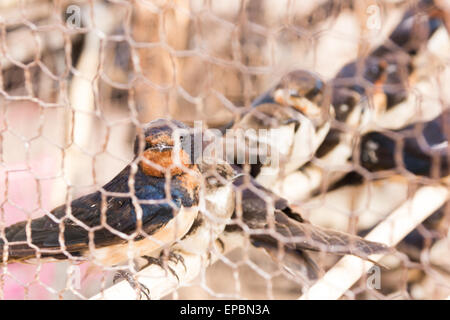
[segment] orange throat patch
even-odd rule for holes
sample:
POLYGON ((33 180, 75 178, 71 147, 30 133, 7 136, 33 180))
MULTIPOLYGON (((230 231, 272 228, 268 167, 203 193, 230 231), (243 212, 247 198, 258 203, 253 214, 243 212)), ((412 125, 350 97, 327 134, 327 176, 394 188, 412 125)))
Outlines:
POLYGON ((200 174, 196 165, 194 164, 190 164, 190 158, 186 152, 180 149, 179 160, 173 155, 173 150, 164 151, 146 150, 143 155, 147 161, 141 161, 139 165, 144 174, 156 177, 163 178, 168 171, 171 177, 178 176, 181 185, 188 193, 190 197, 194 199, 197 192, 200 186, 200 174), (199 175, 189 173, 188 170, 192 170, 198 173, 199 175))
POLYGON ((148 161, 141 161, 140 166, 143 172, 147 175, 158 177, 164 177, 166 172, 169 171, 172 176, 180 174, 184 172, 183 167, 190 168, 190 159, 188 155, 184 150, 180 150, 178 160, 172 150, 163 151, 153 150, 144 150, 143 157, 148 161))

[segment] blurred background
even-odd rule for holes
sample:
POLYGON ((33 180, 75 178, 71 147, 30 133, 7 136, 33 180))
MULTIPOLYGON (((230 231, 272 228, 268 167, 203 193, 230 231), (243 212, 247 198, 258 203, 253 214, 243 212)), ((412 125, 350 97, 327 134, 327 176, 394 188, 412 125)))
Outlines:
MULTIPOLYGON (((248 109, 253 99, 272 86, 288 71, 299 68, 312 70, 328 81, 347 63, 364 56, 385 40, 407 10, 415 4, 415 0, 160 0, 124 1, 9 0, 0 2, 0 177, 1 225, 39 216, 70 199, 94 191, 117 174, 131 159, 136 126, 160 117, 178 119, 190 124, 197 119, 212 127, 224 125, 248 109)), ((403 248, 410 262, 389 261, 390 269, 382 274, 382 291, 366 291, 363 279, 352 288, 353 298, 386 298, 415 299, 444 298, 450 295, 450 244, 448 236, 448 209, 445 205, 434 217, 415 231, 421 243, 403 248)), ((259 251, 247 248, 230 253, 229 263, 219 262, 208 269, 191 286, 178 290, 174 297, 194 299, 219 298, 297 298, 301 293, 299 285, 279 275, 275 264, 259 251)), ((375 186, 329 193, 326 197, 302 202, 305 214, 312 222, 328 227, 354 232, 368 229, 410 196, 413 188, 394 179, 377 182, 375 186), (349 218, 361 214, 357 222, 349 218)), ((69 299, 88 298, 110 283, 112 274, 107 270, 90 270, 85 263, 80 266, 82 275, 81 288, 73 289, 69 284, 73 270, 70 262, 32 265, 3 265, 0 294, 3 299, 69 299)), ((419 79, 411 90, 416 109, 423 119, 431 119, 445 106, 450 105, 450 92, 447 84, 450 79, 450 43, 448 34, 444 28, 425 47, 418 60, 419 79)), ((325 265, 332 265, 337 258, 322 258, 325 265)))

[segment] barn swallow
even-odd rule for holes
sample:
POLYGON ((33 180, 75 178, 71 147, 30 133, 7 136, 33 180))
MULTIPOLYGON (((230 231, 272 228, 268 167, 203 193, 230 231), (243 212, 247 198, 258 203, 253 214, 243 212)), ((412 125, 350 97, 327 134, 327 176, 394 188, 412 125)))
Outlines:
MULTIPOLYGON (((404 202, 410 189, 411 178, 420 185, 424 183, 439 183, 449 186, 450 164, 450 149, 448 143, 450 135, 450 110, 446 109, 441 115, 430 121, 420 121, 398 130, 375 132, 371 132, 362 136, 358 144, 358 150, 355 154, 354 164, 358 169, 347 174, 341 179, 331 185, 327 190, 327 200, 335 206, 337 197, 342 205, 351 204, 350 210, 359 210, 357 208, 365 208, 358 217, 359 227, 366 230, 404 202), (397 197, 386 197, 394 191, 397 197), (371 200, 365 199, 367 195, 371 200), (366 178, 369 173, 371 178, 366 178), (357 200, 352 198, 357 195, 357 200), (370 212, 370 216, 365 212, 370 212), (370 185, 370 189, 366 188, 370 185)), ((437 239, 433 236, 424 236, 422 230, 414 229, 398 246, 408 254, 413 254, 412 259, 417 259, 418 253, 423 247, 426 239, 428 243, 432 243, 437 239)), ((421 227, 425 225, 427 230, 434 230, 441 227, 445 222, 444 206, 425 221, 421 227)), ((329 210, 318 210, 313 212, 315 217, 324 221, 330 221, 329 210)), ((343 218, 342 222, 346 224, 347 220, 343 218)))
MULTIPOLYGON (((434 5, 432 1, 424 0, 419 3, 416 8, 411 9, 406 12, 400 22, 391 34, 388 40, 374 50, 366 57, 358 59, 344 66, 336 75, 332 81, 333 95, 332 103, 335 108, 335 119, 346 126, 357 127, 362 133, 372 129, 368 122, 376 122, 379 127, 390 129, 395 129, 405 125, 415 110, 407 101, 409 89, 414 82, 416 71, 414 60, 420 50, 442 25, 441 15, 434 5), (393 113, 389 110, 407 108, 406 115, 399 117, 399 113, 393 113)), ((320 158, 335 145, 339 143, 339 135, 333 127, 317 154, 320 158)))
MULTIPOLYGON (((259 160, 258 156, 264 157, 263 162, 251 162, 251 174, 258 177, 258 181, 264 185, 270 185, 281 172, 285 174, 298 168, 310 159, 323 140, 330 127, 330 120, 333 115, 333 109, 330 103, 331 96, 327 86, 316 74, 302 70, 295 70, 284 76, 276 86, 262 95, 254 101, 250 110, 226 132, 226 141, 231 141, 232 146, 239 145, 235 141, 243 138, 237 137, 238 132, 250 133, 255 132, 253 136, 245 136, 251 141, 247 144, 240 145, 246 150, 238 149, 237 153, 248 154, 248 150, 259 160), (262 129, 267 129, 269 134, 266 140, 260 136, 262 129), (262 155, 260 151, 263 144, 266 144, 267 155, 262 155), (273 162, 275 155, 278 159, 275 166, 273 162)), ((232 158, 236 157, 233 151, 232 158)))
POLYGON ((253 101, 252 106, 254 108, 267 103, 290 107, 299 112, 312 121, 315 126, 320 127, 330 120, 333 110, 331 106, 329 87, 317 74, 302 69, 298 69, 288 73, 281 78, 277 85, 260 96, 253 101))
POLYGON ((405 13, 396 27, 385 42, 370 52, 367 57, 360 58, 344 66, 336 75, 333 81, 333 103, 336 109, 336 120, 343 122, 354 111, 355 105, 361 108, 360 99, 369 95, 380 96, 377 101, 373 102, 376 113, 372 116, 397 106, 406 99, 407 90, 415 73, 414 59, 425 45, 442 25, 442 13, 431 0, 422 0, 416 6, 405 13))
POLYGON ((38 258, 48 258, 86 260, 91 259, 100 265, 111 266, 128 261, 128 240, 134 240, 133 257, 149 255, 183 237, 190 228, 197 216, 201 181, 201 174, 197 166, 190 161, 190 150, 183 149, 183 144, 176 141, 173 134, 176 130, 188 128, 180 122, 160 119, 151 122, 144 127, 143 134, 137 137, 134 144, 135 159, 99 191, 81 197, 72 201, 69 206, 63 205, 56 208, 41 218, 20 222, 5 228, 2 243, 2 252, 5 262, 18 262, 38 258))
POLYGON ((409 93, 411 86, 421 78, 429 76, 424 73, 429 60, 420 61, 424 47, 429 43, 433 41, 435 35, 438 36, 438 30, 445 29, 444 22, 444 13, 436 6, 432 0, 422 0, 414 7, 407 11, 402 17, 401 21, 390 35, 388 40, 371 52, 371 56, 382 58, 388 62, 387 73, 386 79, 382 85, 382 89, 379 99, 378 113, 375 114, 374 121, 379 128, 396 129, 404 126, 414 118, 416 110, 412 106, 413 102, 411 101, 409 93))
POLYGON ((382 244, 368 241, 356 236, 341 232, 322 228, 311 224, 303 219, 301 215, 290 206, 287 200, 276 195, 256 182, 249 174, 235 180, 236 194, 240 194, 242 206, 236 206, 233 222, 226 227, 225 234, 242 234, 243 228, 250 228, 253 232, 249 232, 249 239, 253 246, 264 249, 271 257, 282 265, 285 270, 296 276, 306 280, 314 280, 320 270, 312 259, 306 251, 318 251, 340 255, 352 254, 366 260, 370 260, 370 255, 392 252, 390 248, 382 244), (283 254, 279 256, 282 249, 283 254))
POLYGON ((366 57, 345 65, 331 82, 332 92, 332 104, 335 109, 335 119, 329 132, 315 154, 314 161, 307 164, 299 170, 290 174, 276 183, 273 189, 292 201, 300 201, 320 191, 320 189, 331 185, 343 177, 346 173, 336 171, 324 173, 323 169, 331 166, 343 168, 351 164, 350 160, 359 134, 363 134, 380 128, 393 129, 400 128, 413 120, 416 110, 413 106, 414 102, 409 100, 409 89, 414 82, 416 66, 413 59, 417 54, 426 41, 430 39, 442 23, 439 14, 429 8, 425 11, 427 0, 418 8, 408 11, 392 33, 388 41, 374 50, 366 57), (416 20, 418 25, 424 28, 426 32, 421 35, 424 40, 420 42, 411 40, 417 31, 416 20), (292 181, 298 181, 300 191, 291 190, 292 181))

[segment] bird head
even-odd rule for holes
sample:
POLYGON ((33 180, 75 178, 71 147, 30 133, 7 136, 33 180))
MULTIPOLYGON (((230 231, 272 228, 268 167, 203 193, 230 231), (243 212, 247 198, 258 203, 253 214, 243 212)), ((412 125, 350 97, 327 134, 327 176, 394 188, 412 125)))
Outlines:
POLYGON ((241 176, 243 174, 238 172, 227 162, 218 158, 208 158, 204 157, 198 165, 200 171, 204 179, 204 183, 206 192, 212 192, 217 189, 222 187, 231 186, 234 180, 241 176))
POLYGON ((297 70, 290 72, 282 78, 280 82, 275 88, 273 94, 274 99, 278 104, 292 107, 304 115, 316 124, 322 124, 330 119, 330 112, 332 112, 331 103, 331 95, 327 85, 315 74, 305 70, 297 70))
POLYGON ((194 166, 191 160, 191 152, 189 127, 178 121, 174 120, 159 119, 151 122, 144 126, 142 132, 137 137, 135 141, 134 148, 135 156, 140 158, 139 164, 140 168, 145 174, 157 177, 164 177, 166 172, 169 172, 171 176, 182 174, 187 169, 192 169, 194 166))
MULTIPOLYGON (((387 94, 386 82, 388 78, 389 72, 396 72, 392 69, 399 64, 395 63, 390 67, 386 57, 379 57, 374 54, 357 60, 346 65, 338 72, 336 76, 331 82, 333 94, 332 103, 335 109, 335 119, 346 126, 353 128, 364 127, 371 121, 371 108, 373 105, 376 116, 386 111, 387 94), (373 103, 367 104, 368 96, 373 103)), ((398 86, 395 86, 396 91, 398 86)))

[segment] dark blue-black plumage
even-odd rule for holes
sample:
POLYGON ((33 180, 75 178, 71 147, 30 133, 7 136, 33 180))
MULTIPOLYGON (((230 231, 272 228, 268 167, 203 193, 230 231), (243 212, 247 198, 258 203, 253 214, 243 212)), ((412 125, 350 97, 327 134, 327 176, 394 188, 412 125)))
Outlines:
POLYGON ((363 167, 370 171, 389 170, 399 168, 404 168, 410 172, 417 175, 424 176, 444 177, 449 175, 449 160, 448 156, 449 152, 448 145, 450 125, 450 111, 446 111, 432 121, 415 123, 403 129, 397 130, 390 132, 372 132, 365 135, 361 138, 360 158, 360 162, 363 167))

